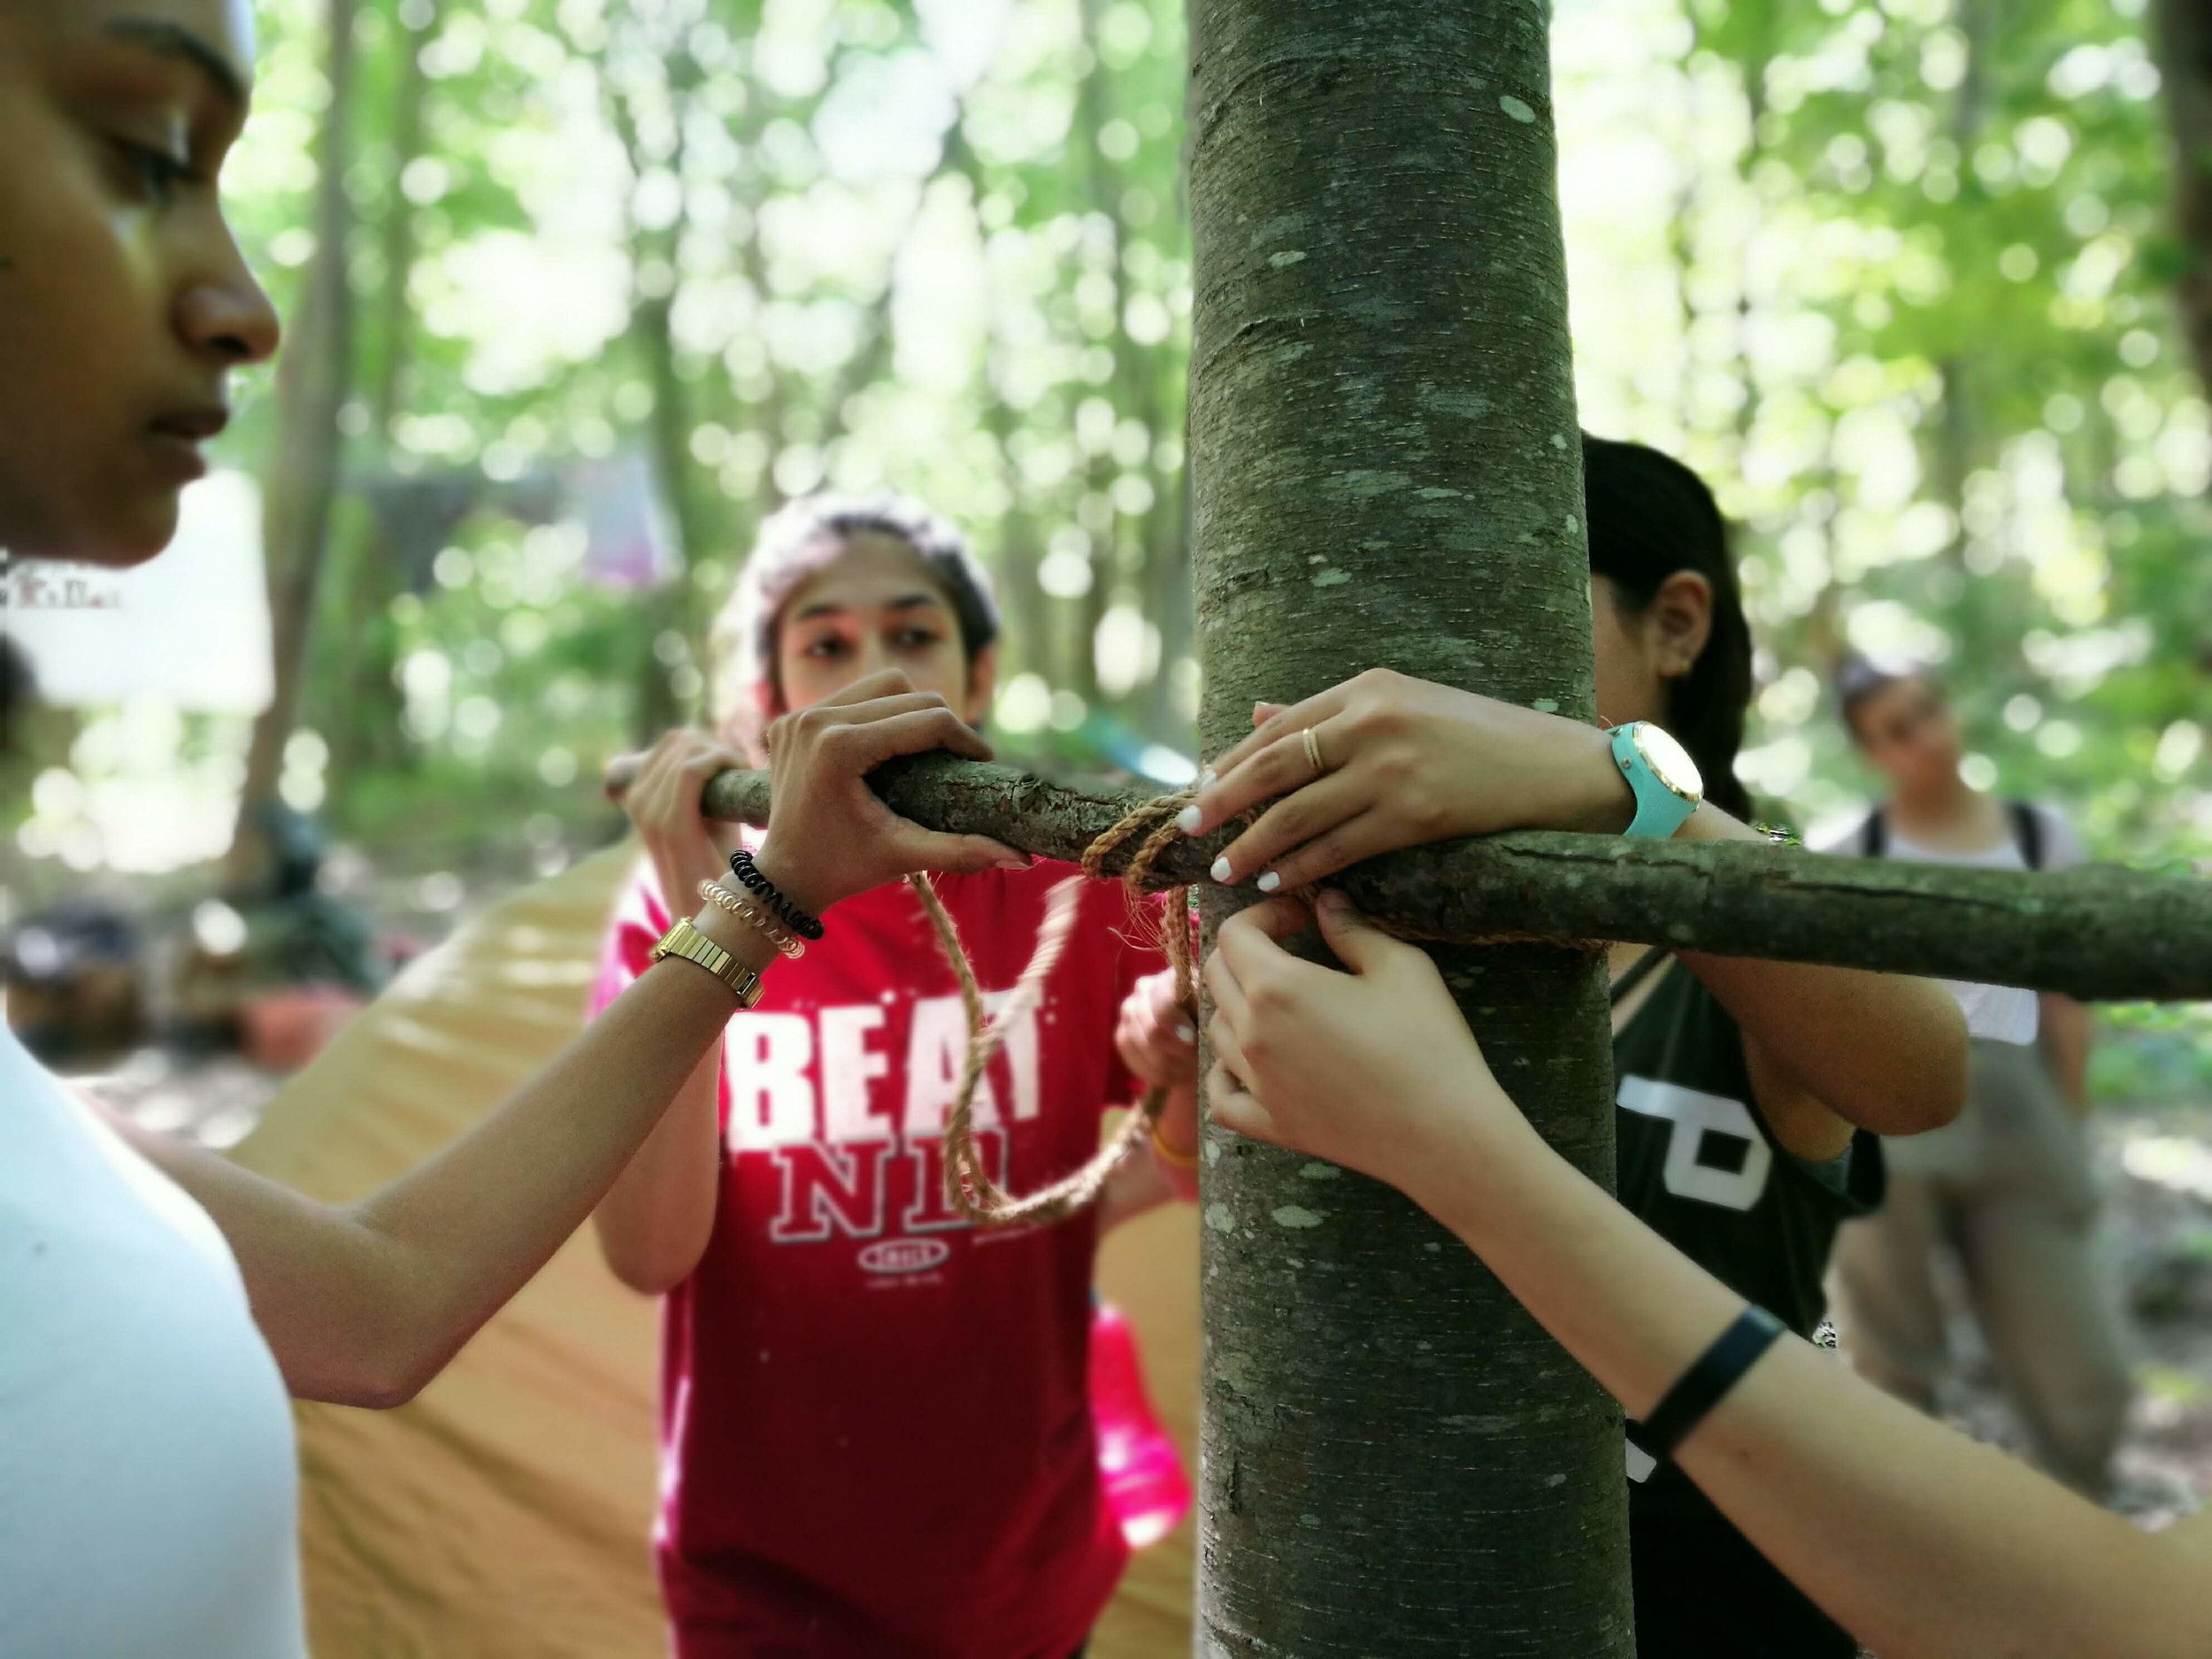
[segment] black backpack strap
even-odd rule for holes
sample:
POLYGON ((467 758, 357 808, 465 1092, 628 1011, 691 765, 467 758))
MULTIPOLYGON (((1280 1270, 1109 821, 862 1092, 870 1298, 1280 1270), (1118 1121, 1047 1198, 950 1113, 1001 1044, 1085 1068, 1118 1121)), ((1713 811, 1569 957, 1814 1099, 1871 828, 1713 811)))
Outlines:
POLYGON ((2008 803, 2012 820, 2016 841, 2026 867, 2030 872, 2042 869, 2044 833, 2040 816, 2032 804, 2024 801, 2014 801, 2008 803))
POLYGON ((1888 840, 1886 817, 1878 806, 1870 810, 1859 833, 1860 856, 1878 858, 1885 856, 1888 840))

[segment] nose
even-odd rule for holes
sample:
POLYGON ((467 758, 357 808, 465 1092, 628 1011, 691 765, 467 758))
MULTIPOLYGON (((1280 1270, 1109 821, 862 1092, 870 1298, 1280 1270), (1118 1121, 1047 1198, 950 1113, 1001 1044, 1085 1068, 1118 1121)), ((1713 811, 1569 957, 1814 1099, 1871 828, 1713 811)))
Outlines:
POLYGON ((177 326, 186 342, 196 351, 219 357, 226 366, 242 366, 266 362, 276 354, 281 330, 273 305, 248 265, 227 227, 222 230, 220 257, 203 276, 187 285, 178 301, 177 326))

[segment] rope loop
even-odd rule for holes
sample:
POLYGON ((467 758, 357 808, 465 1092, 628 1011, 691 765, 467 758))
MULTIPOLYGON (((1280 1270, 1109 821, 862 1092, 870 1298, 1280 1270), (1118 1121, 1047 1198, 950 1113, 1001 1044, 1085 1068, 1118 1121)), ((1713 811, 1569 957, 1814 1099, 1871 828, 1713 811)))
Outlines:
MULTIPOLYGON (((1039 1006, 1046 981, 1067 946, 1086 880, 1102 878, 1105 860, 1138 834, 1145 836, 1121 878, 1133 919, 1142 918, 1146 883, 1158 860, 1180 834, 1174 818, 1193 796, 1187 792, 1143 803, 1094 841, 1082 857, 1083 875, 1067 877, 1050 890, 1036 949, 1016 985, 995 1015, 989 1014, 956 927, 926 876, 917 873, 907 878, 935 933, 940 947, 957 981, 967 1026, 966 1052, 942 1135, 947 1200, 963 1217, 987 1226, 1045 1225, 1074 1215, 1097 1200, 1121 1162, 1150 1133, 1165 1102, 1165 1089, 1152 1086, 1111 1138, 1082 1167, 1034 1193, 1018 1197, 999 1186, 983 1167, 973 1138, 972 1102, 987 1066, 1014 1024, 1039 1006)), ((1178 1000, 1194 1007, 1194 984, 1188 920, 1188 888, 1170 888, 1157 940, 1174 972, 1178 1000)))

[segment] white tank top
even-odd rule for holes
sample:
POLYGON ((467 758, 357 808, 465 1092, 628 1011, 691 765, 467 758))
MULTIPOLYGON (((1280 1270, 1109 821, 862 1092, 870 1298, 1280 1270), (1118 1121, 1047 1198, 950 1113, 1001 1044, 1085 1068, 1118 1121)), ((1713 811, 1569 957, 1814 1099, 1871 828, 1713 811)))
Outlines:
POLYGON ((0 1029, 0 1655, 76 1659, 161 1655, 180 1659, 301 1659, 305 1653, 296 1539, 297 1466, 288 1400, 275 1363, 253 1321, 234 1257, 208 1214, 46 1074, 5 1029, 0 1029))

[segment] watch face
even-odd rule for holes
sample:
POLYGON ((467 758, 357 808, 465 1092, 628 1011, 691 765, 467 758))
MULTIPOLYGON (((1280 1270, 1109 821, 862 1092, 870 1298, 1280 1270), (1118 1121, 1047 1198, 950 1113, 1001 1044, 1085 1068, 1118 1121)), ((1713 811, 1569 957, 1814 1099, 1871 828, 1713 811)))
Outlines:
POLYGON ((1639 724, 1633 739, 1640 752, 1659 779, 1671 791, 1693 803, 1701 801, 1702 788, 1701 774, 1691 757, 1675 738, 1657 726, 1646 722, 1639 724))

